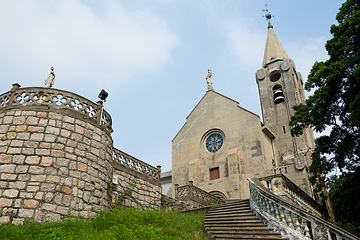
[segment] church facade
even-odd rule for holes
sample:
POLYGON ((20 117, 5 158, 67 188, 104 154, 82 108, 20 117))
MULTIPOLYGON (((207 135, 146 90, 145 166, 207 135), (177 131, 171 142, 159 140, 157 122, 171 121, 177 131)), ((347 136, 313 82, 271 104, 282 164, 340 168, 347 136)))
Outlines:
POLYGON ((179 186, 187 185, 192 180, 194 185, 217 196, 227 199, 246 199, 250 196, 249 185, 247 179, 253 177, 260 178, 282 173, 305 192, 312 197, 312 191, 309 183, 307 167, 311 164, 310 154, 314 148, 314 139, 311 127, 300 137, 292 137, 288 123, 293 112, 292 106, 306 102, 301 74, 297 72, 294 62, 288 56, 270 24, 269 23, 267 40, 261 69, 256 71, 256 79, 260 95, 263 123, 259 116, 246 109, 242 108, 239 103, 213 90, 212 85, 212 76, 207 74, 208 90, 186 119, 186 122, 172 141, 172 194, 174 198, 174 185, 179 183, 179 186))

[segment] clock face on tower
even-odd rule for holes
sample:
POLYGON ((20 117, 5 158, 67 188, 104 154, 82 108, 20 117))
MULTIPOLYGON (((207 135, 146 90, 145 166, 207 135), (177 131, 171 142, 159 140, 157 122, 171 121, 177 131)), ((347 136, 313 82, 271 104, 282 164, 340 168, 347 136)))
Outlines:
POLYGON ((206 140, 206 148, 208 151, 213 153, 217 151, 222 147, 223 143, 223 138, 220 134, 216 133, 209 136, 206 140))

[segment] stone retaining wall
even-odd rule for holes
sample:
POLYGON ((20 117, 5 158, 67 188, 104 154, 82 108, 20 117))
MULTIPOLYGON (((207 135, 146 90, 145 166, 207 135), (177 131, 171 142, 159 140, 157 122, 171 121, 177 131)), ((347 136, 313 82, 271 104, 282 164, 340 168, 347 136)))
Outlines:
POLYGON ((112 140, 110 135, 96 124, 93 120, 85 118, 74 111, 57 109, 44 105, 32 105, 26 106, 11 106, 0 111, 0 222, 7 222, 15 224, 22 223, 25 217, 41 222, 49 219, 59 219, 61 215, 72 213, 86 218, 94 214, 93 206, 103 209, 109 205, 108 186, 112 178, 112 140))
POLYGON ((126 187, 131 187, 130 183, 134 185, 133 190, 129 192, 131 192, 131 196, 127 197, 122 204, 126 206, 131 206, 136 207, 156 209, 160 209, 161 203, 161 188, 160 181, 156 179, 152 179, 147 176, 140 173, 115 162, 113 162, 113 173, 117 181, 113 192, 113 196, 112 200, 113 204, 118 202, 118 197, 126 192, 126 187))

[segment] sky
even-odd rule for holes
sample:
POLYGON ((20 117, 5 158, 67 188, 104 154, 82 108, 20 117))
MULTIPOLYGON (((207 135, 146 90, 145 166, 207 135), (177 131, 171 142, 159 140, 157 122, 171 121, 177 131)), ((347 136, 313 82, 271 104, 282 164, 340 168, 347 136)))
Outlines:
POLYGON ((208 68, 212 70, 214 90, 239 102, 239 105, 261 116, 260 102, 255 77, 256 70, 261 69, 267 33, 267 23, 264 16, 265 3, 273 17, 271 21, 275 31, 289 57, 293 59, 305 81, 314 62, 326 60, 328 56, 324 46, 327 40, 331 38, 330 26, 337 23, 335 17, 343 1, 337 0, 266 0, 122 0, 60 0, 56 1, 42 0, 0 0, 0 94, 10 91, 13 83, 18 83, 23 87, 42 87, 48 70, 53 66, 56 74, 54 88, 72 91, 96 103, 101 88, 110 93, 105 103, 105 109, 112 117, 114 131, 112 135, 115 147, 153 166, 162 165, 162 172, 171 170, 172 154, 171 141, 186 121, 188 115, 207 91, 206 77, 208 68))

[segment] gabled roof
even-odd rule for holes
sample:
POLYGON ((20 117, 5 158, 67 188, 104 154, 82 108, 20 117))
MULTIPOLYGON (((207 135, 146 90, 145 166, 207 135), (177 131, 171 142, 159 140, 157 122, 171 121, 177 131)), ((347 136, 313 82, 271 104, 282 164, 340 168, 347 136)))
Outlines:
MULTIPOLYGON (((237 107, 258 117, 259 119, 260 117, 258 115, 244 108, 239 106, 239 102, 236 101, 226 96, 219 93, 214 90, 208 90, 205 94, 196 105, 189 114, 186 118, 186 120, 189 118, 189 117, 194 111, 197 107, 208 94, 216 94, 233 102, 237 104, 237 107)), ((174 137, 172 140, 173 141, 181 131, 184 127, 186 124, 186 122, 185 122, 181 128, 178 132, 174 137)))

